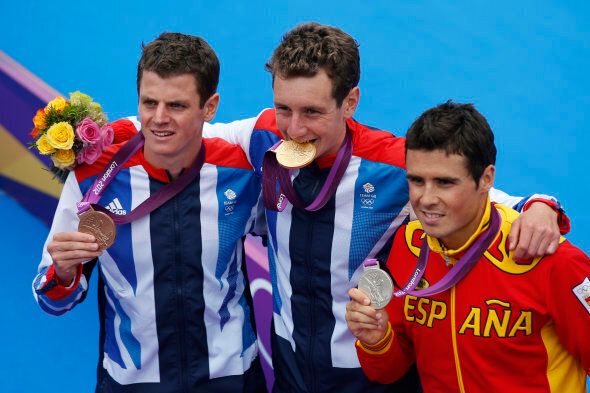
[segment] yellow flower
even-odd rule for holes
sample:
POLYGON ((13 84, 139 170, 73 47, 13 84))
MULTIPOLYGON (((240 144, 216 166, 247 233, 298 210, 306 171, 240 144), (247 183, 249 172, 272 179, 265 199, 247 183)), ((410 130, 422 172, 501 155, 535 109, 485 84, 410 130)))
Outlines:
POLYGON ((68 104, 67 100, 63 97, 59 96, 49 102, 44 110, 48 111, 50 107, 53 107, 58 112, 63 110, 65 106, 69 105, 68 104))
POLYGON ((49 143, 47 138, 45 134, 44 134, 36 141, 36 145, 40 154, 45 155, 51 154, 51 153, 55 152, 55 150, 49 143))
POLYGON ((54 124, 48 129, 46 134, 49 144, 55 148, 65 150, 71 149, 73 145, 74 140, 75 136, 74 131, 72 127, 69 123, 65 122, 59 122, 54 124))
POLYGON ((89 106, 92 101, 91 97, 79 91, 75 91, 77 92, 70 93, 70 102, 72 105, 89 106))
POLYGON ((63 169, 69 167, 74 164, 76 156, 73 149, 63 150, 59 149, 51 157, 54 165, 59 168, 63 169))

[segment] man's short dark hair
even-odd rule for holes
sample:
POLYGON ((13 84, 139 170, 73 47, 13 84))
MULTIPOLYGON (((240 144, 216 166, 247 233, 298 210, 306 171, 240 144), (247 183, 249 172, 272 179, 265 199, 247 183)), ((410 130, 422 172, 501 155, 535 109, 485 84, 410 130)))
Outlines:
POLYGON ((406 135, 406 150, 424 150, 428 151, 443 150, 448 154, 456 154, 464 156, 467 161, 467 169, 477 184, 486 167, 495 164, 496 156, 496 150, 493 133, 484 116, 479 113, 471 103, 461 104, 448 101, 447 102, 427 110, 413 122, 406 135))
POLYGON ((220 66, 219 61, 214 51, 204 39, 195 36, 178 33, 165 32, 147 45, 142 44, 142 55, 139 61, 137 71, 137 84, 138 94, 144 70, 154 72, 162 78, 190 73, 194 76, 200 100, 200 106, 203 107, 205 103, 216 91, 219 79, 220 66))
POLYGON ((266 69, 273 75, 273 84, 276 76, 287 78, 300 76, 309 77, 315 76, 322 68, 332 80, 332 94, 339 107, 352 88, 357 87, 360 77, 360 59, 357 42, 350 35, 335 27, 310 22, 299 25, 284 35, 281 42, 266 65, 266 69))

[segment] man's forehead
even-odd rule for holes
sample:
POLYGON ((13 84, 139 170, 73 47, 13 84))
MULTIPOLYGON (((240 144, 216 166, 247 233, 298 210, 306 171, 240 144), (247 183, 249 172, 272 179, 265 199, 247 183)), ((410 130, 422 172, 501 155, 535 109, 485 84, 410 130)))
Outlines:
POLYGON ((294 76, 286 78, 276 79, 273 83, 273 98, 276 103, 288 105, 293 105, 305 107, 310 107, 330 105, 335 102, 332 92, 332 81, 323 75, 317 74, 314 76, 294 76))
POLYGON ((168 101, 172 101, 184 99, 192 99, 195 95, 199 98, 199 92, 197 86, 197 82, 193 74, 187 73, 168 75, 163 76, 153 71, 144 71, 139 88, 139 93, 140 97, 146 97, 155 98, 157 96, 168 101))
POLYGON ((462 176, 467 170, 467 161, 465 156, 454 153, 450 153, 443 149, 427 150, 422 150, 408 149, 406 155, 406 165, 408 173, 415 171, 427 171, 430 173, 440 173, 444 172, 450 174, 455 173, 459 176, 462 176))

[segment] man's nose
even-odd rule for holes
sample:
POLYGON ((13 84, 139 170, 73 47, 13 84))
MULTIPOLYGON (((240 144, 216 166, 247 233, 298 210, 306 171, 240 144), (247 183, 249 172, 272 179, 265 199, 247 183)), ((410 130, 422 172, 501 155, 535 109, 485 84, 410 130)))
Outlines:
POLYGON ((153 119, 156 123, 160 124, 165 123, 167 122, 169 118, 168 113, 166 106, 162 103, 160 103, 157 107, 155 111, 153 119))
POLYGON ((438 194, 436 186, 432 184, 427 182, 422 189, 422 193, 420 199, 421 204, 427 206, 431 205, 429 206, 436 205, 438 202, 438 194))
POLYGON ((304 120, 300 115, 294 113, 291 117, 288 127, 287 132, 289 138, 294 140, 298 142, 303 142, 307 141, 308 130, 304 120))

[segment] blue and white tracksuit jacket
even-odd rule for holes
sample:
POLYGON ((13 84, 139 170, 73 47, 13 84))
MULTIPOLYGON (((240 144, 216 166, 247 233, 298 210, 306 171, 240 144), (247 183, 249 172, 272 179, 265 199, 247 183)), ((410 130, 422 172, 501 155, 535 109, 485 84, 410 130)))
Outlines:
MULTIPOLYGON (((56 285, 51 257, 45 248, 33 286, 34 295, 41 308, 50 314, 59 315, 69 311, 85 298, 90 274, 97 264, 99 273, 100 351, 97 392, 169 393, 186 392, 264 392, 265 384, 260 366, 249 291, 243 269, 243 237, 253 228, 260 191, 260 177, 254 172, 241 148, 219 139, 204 139, 206 158, 199 177, 173 198, 151 213, 129 224, 117 225, 116 242, 97 259, 84 265, 71 288, 56 285)), ((167 173, 146 163, 141 148, 124 166, 103 194, 100 204, 115 213, 128 213, 170 181, 167 173)), ((121 145, 114 145, 93 165, 80 167, 67 178, 46 244, 55 232, 77 231, 76 204, 121 145)), ((130 121, 116 121, 112 127, 135 129, 130 121)))
MULTIPOLYGON (((347 291, 358 284, 363 259, 379 256, 386 260, 394 232, 403 223, 407 222, 411 213, 405 167, 405 139, 396 137, 388 132, 373 129, 349 119, 347 126, 352 135, 353 152, 349 165, 333 197, 323 208, 315 212, 308 212, 288 205, 283 212, 266 211, 269 240, 269 262, 273 293, 273 360, 276 392, 414 392, 419 390, 416 375, 407 375, 405 379, 394 385, 380 385, 369 382, 361 370, 355 351, 355 339, 349 331, 345 319, 345 307, 349 299, 347 291)), ((260 113, 258 117, 226 124, 205 125, 204 135, 221 137, 242 145, 256 171, 261 171, 264 152, 279 139, 274 110, 269 109, 260 113)), ((298 171, 293 180, 295 190, 308 205, 315 198, 328 174, 331 163, 322 163, 322 159, 298 171)), ((542 199, 558 208, 558 202, 551 197, 536 195, 527 198, 511 197, 501 191, 493 190, 491 194, 493 200, 521 209, 534 200, 542 199)))

